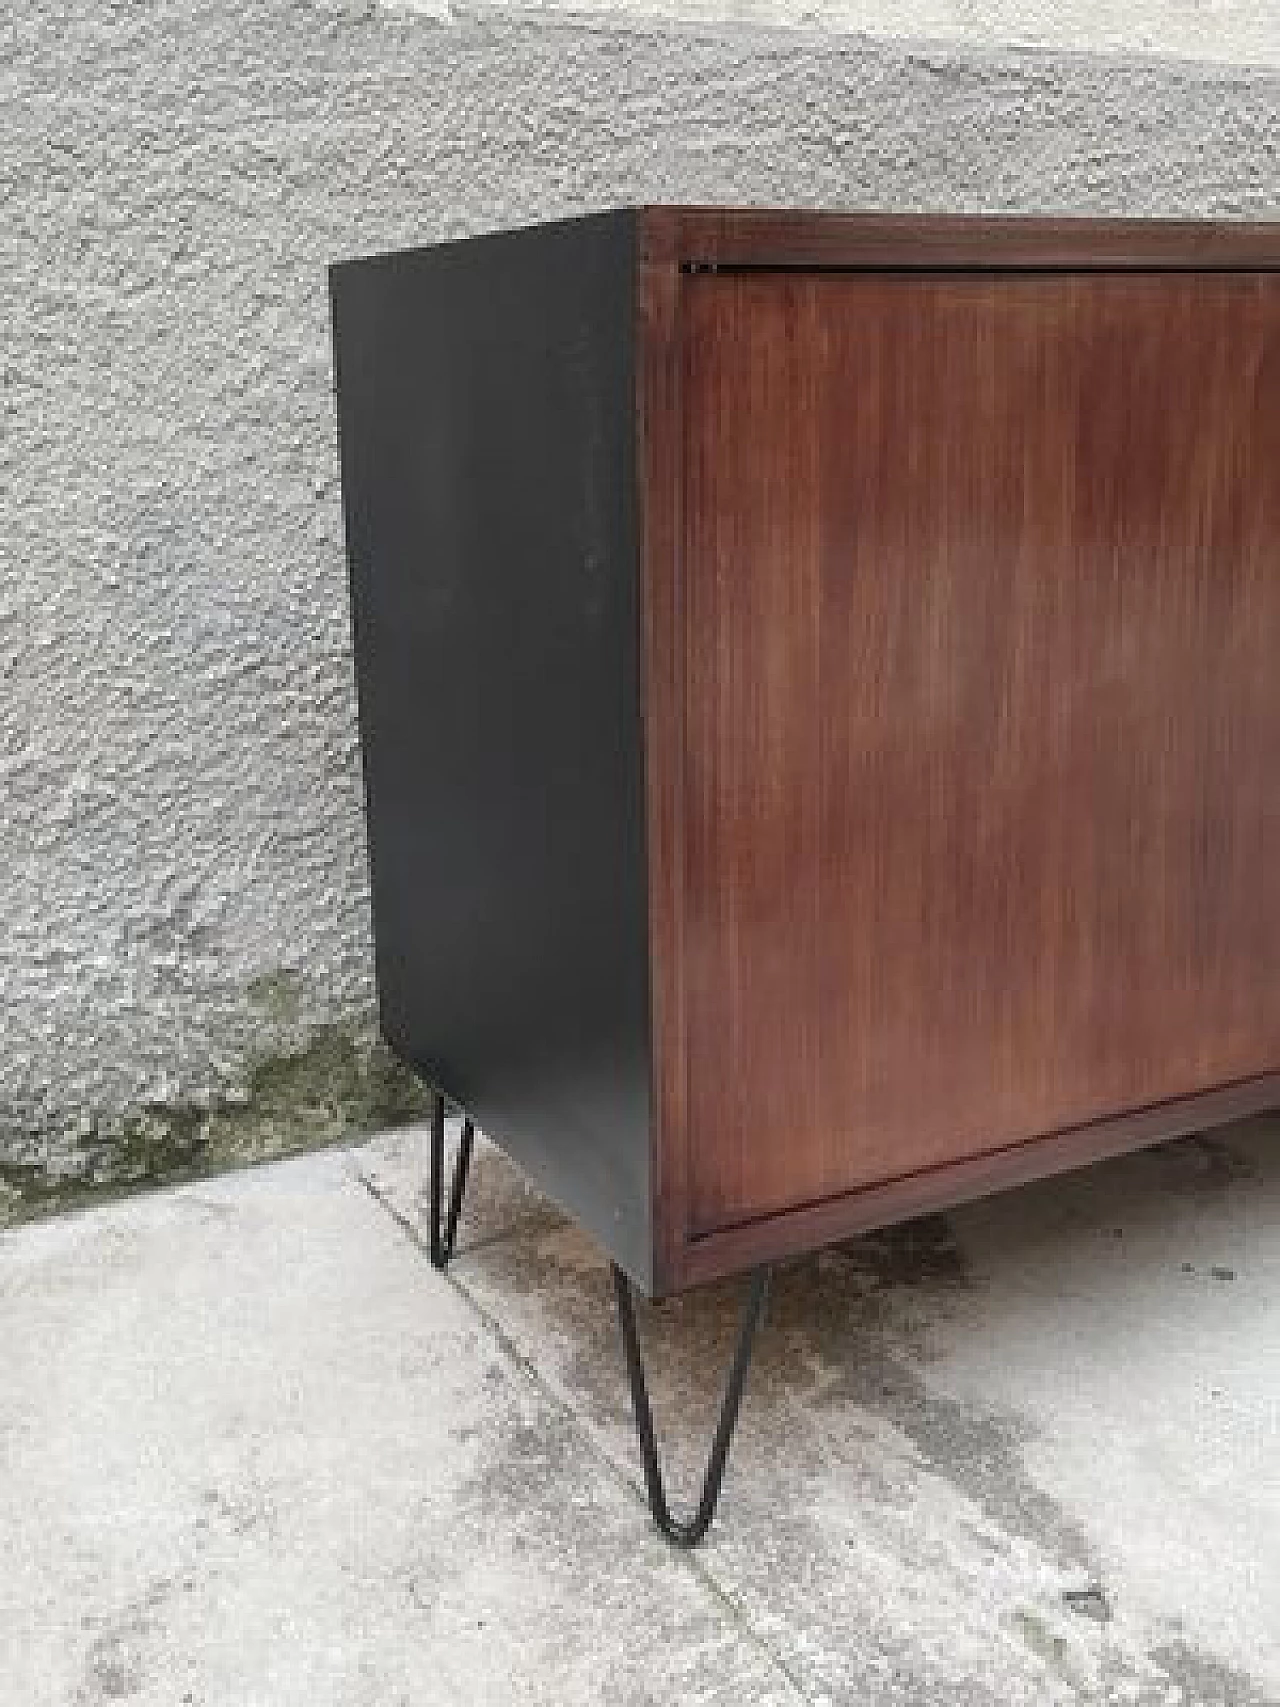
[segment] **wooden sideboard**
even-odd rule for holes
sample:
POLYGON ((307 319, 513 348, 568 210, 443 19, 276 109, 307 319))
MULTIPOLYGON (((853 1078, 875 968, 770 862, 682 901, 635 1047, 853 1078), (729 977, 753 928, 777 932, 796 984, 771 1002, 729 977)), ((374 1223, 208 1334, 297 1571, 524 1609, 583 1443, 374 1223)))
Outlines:
POLYGON ((1280 226, 917 218, 653 207, 340 264, 332 272, 338 401, 382 1022, 388 1040, 578 1217, 634 1281, 656 1295, 1280 1102, 1280 226))

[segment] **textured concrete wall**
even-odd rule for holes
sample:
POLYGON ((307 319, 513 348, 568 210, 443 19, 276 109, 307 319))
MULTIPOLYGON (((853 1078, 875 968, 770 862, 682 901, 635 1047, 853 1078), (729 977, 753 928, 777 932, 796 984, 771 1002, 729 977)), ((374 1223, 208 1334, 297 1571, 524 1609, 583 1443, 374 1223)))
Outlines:
POLYGON ((333 257, 637 199, 695 199, 907 208, 1280 214, 1280 73, 1187 63, 911 46, 807 31, 558 23, 498 11, 414 13, 356 0, 19 1, 0 21, 0 934, 0 1185, 29 1204, 56 1174, 109 1178, 156 1172, 217 1145, 255 1152, 294 1132, 299 1108, 325 1131, 387 1118, 403 1106, 403 1089, 369 1053, 372 1005, 363 842, 334 442, 324 266, 333 257))
POLYGON ((547 17, 599 17, 614 23, 635 20, 644 25, 659 20, 707 25, 743 24, 899 38, 906 36, 990 48, 1026 46, 1078 52, 1157 54, 1256 66, 1280 66, 1280 7, 1272 0, 906 0, 752 0, 519 0, 518 5, 502 5, 501 0, 379 0, 386 9, 410 10, 442 20, 498 9, 547 17))

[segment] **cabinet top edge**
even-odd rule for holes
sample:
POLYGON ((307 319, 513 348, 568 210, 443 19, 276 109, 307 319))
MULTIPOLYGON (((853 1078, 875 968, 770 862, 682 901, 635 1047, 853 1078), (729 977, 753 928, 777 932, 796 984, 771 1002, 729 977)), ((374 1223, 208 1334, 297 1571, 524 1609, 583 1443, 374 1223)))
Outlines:
POLYGON ((789 209, 693 207, 649 207, 640 211, 646 254, 652 262, 675 264, 687 270, 715 269, 950 270, 1280 270, 1280 222, 1168 219, 1128 219, 1068 216, 917 214, 789 209))
POLYGON ((634 231, 645 263, 694 271, 728 268, 747 270, 1187 270, 1280 271, 1280 221, 1060 216, 941 214, 700 205, 639 204, 483 232, 334 262, 329 270, 334 285, 347 270, 447 254, 596 228, 602 236, 634 231))

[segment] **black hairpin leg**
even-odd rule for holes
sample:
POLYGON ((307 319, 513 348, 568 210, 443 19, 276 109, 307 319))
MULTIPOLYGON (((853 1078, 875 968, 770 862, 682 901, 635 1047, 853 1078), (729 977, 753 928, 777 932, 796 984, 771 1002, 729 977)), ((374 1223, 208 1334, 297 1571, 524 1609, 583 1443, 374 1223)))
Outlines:
POLYGON ((666 1538, 676 1546, 692 1548, 704 1538, 715 1513, 755 1337, 767 1295, 770 1272, 768 1266, 757 1269, 752 1275, 750 1291, 697 1510, 689 1520, 674 1519, 667 1505, 640 1348, 630 1284, 625 1274, 614 1264, 612 1271, 649 1503, 655 1523, 666 1538))
POLYGON ((465 1191, 474 1142, 474 1125, 464 1117, 462 1135, 451 1184, 447 1212, 442 1219, 445 1133, 445 1099, 442 1093, 433 1091, 430 1160, 430 1257, 434 1268, 443 1269, 453 1255, 458 1222, 465 1191))

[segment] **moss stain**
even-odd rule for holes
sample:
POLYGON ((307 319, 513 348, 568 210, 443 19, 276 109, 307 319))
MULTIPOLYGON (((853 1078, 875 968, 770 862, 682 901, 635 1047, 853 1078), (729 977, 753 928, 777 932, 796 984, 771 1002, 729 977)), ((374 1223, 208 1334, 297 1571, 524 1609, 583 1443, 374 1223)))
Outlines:
POLYGON ((180 1181, 346 1141, 425 1118, 428 1107, 425 1089, 385 1046, 354 1027, 328 1024, 301 1030, 302 989, 296 976, 282 972, 254 982, 247 995, 269 1031, 286 1038, 280 1047, 253 1055, 245 1064, 242 1088, 215 1098, 155 1102, 123 1116, 82 1121, 70 1162, 57 1170, 32 1157, 29 1140, 17 1159, 0 1148, 0 1227, 158 1184, 180 1181))
POLYGON ((1014 1610, 1013 1623, 1029 1650, 1040 1659, 1050 1672, 1062 1681, 1074 1687, 1078 1682, 1070 1662, 1069 1648, 1065 1639, 1053 1629, 1037 1611, 1025 1607, 1014 1610))

